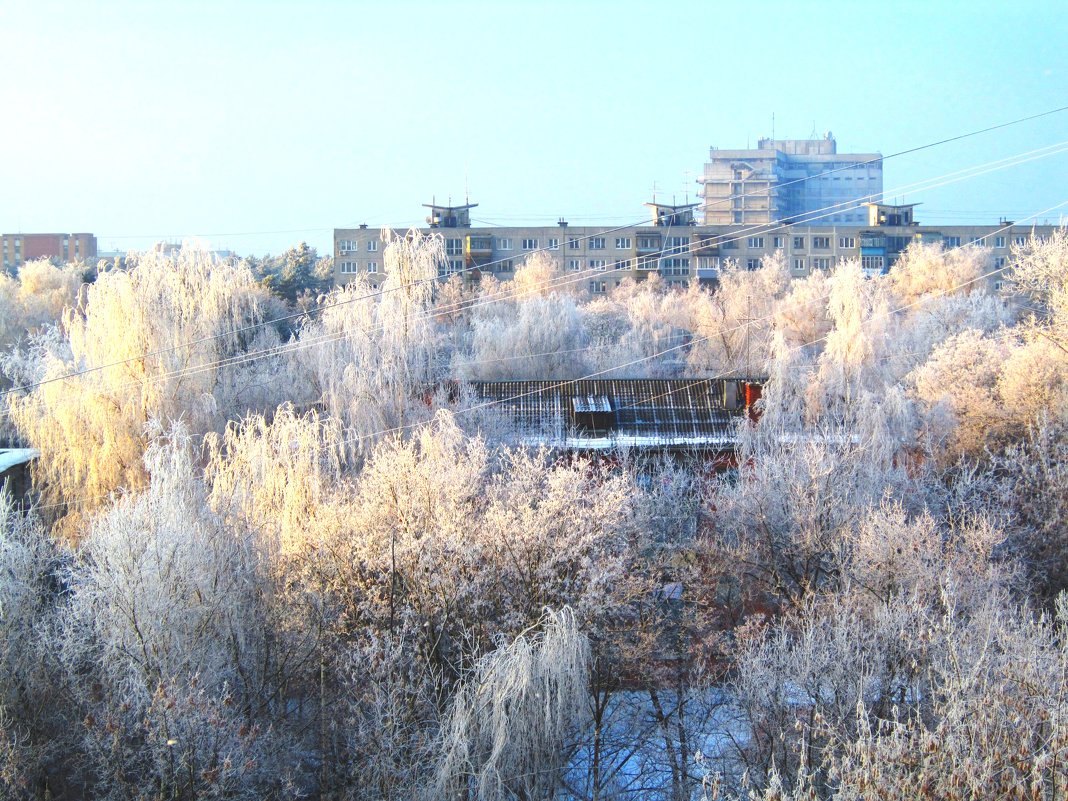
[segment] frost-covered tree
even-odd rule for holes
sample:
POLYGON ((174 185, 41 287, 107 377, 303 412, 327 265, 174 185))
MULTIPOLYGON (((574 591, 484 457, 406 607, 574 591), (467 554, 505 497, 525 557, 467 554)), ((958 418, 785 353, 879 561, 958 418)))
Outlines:
POLYGON ((1068 348, 1068 230, 1059 227, 1049 238, 1030 238, 1022 245, 1014 245, 1012 252, 1012 269, 1006 274, 1010 289, 1026 298, 1031 304, 1041 320, 1048 321, 1050 333, 1062 348, 1068 348))
POLYGON ((312 394, 332 416, 340 419, 351 431, 350 444, 358 450, 395 429, 402 431, 430 416, 422 399, 432 393, 434 383, 444 377, 445 365, 436 346, 438 334, 433 316, 433 294, 439 266, 446 260, 441 236, 425 236, 414 231, 403 237, 390 235, 383 252, 386 279, 377 293, 360 281, 351 282, 326 298, 321 312, 305 326, 289 350, 296 372, 306 377, 312 394))
POLYGON ((736 262, 728 261, 720 271, 718 285, 713 293, 696 293, 690 328, 696 336, 688 358, 690 368, 701 374, 757 375, 763 373, 771 337, 771 316, 776 300, 789 286, 789 276, 781 251, 763 260, 758 270, 748 271, 740 268, 736 262))
POLYGON ((693 316, 694 310, 700 307, 703 294, 695 285, 687 292, 674 291, 655 275, 642 282, 625 281, 608 296, 591 300, 584 311, 594 347, 588 354, 592 367, 607 376, 632 377, 675 377, 684 371, 691 341, 695 338, 693 316), (613 365, 624 365, 613 371, 613 365))
POLYGON ((306 305, 317 296, 328 291, 333 281, 333 261, 331 257, 320 258, 315 248, 303 241, 276 257, 266 256, 261 259, 249 259, 248 264, 256 277, 265 287, 288 303, 306 305))
POLYGON ((991 271, 993 264, 992 252, 988 248, 971 247, 946 249, 940 244, 928 244, 913 242, 901 255, 888 275, 891 285, 900 302, 909 303, 936 294, 955 292, 969 293, 986 291, 990 287, 984 276, 991 271))
POLYGON ((469 356, 460 356, 456 364, 457 372, 464 378, 475 380, 565 379, 577 378, 586 372, 585 349, 587 338, 580 309, 572 297, 565 295, 533 295, 513 301, 507 300, 476 307, 472 317, 472 348, 469 356))
POLYGON ((153 252, 140 256, 131 270, 104 272, 85 292, 76 308, 67 311, 61 329, 36 338, 3 365, 17 387, 28 387, 9 396, 10 414, 22 438, 42 453, 37 465, 39 486, 50 501, 71 501, 79 508, 94 508, 113 489, 142 487, 146 478, 142 462, 146 425, 152 418, 181 420, 194 432, 221 430, 227 419, 248 409, 277 404, 277 359, 245 363, 244 353, 274 344, 273 332, 258 325, 263 294, 246 268, 218 263, 202 251, 184 250, 172 257, 153 252))
POLYGON ((489 801, 550 798, 563 791, 568 749, 586 722, 586 683, 589 666, 589 646, 579 628, 574 614, 566 607, 558 613, 547 612, 539 633, 526 632, 482 658, 457 690, 442 728, 439 756, 431 779, 423 793, 426 798, 489 801))

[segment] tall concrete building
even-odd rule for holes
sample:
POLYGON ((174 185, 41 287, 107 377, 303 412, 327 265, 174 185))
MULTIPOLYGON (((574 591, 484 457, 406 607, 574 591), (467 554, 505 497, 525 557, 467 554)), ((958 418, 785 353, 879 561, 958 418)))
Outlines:
POLYGON ((862 203, 880 201, 883 185, 881 153, 839 154, 833 135, 829 131, 823 139, 801 140, 760 139, 755 150, 721 150, 713 147, 701 177, 702 217, 704 225, 740 225, 782 222, 790 223, 863 224, 868 218, 862 203))
POLYGON ((38 234, 17 233, 0 235, 0 268, 9 272, 15 271, 26 262, 38 259, 52 259, 60 263, 96 258, 97 254, 97 238, 91 233, 54 234, 36 233, 38 234))

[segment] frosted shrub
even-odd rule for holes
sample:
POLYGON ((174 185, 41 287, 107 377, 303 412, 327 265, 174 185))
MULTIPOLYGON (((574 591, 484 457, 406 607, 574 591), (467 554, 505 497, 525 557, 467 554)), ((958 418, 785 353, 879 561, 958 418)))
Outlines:
MULTIPOLYGON (((807 751, 807 761, 795 773, 774 768, 766 788, 755 798, 796 800, 818 798, 851 801, 999 798, 1060 799, 1068 792, 1068 726, 1068 654, 1064 646, 1063 596, 1056 622, 1004 606, 1004 598, 994 597, 966 617, 955 613, 951 602, 942 614, 924 611, 919 605, 907 628, 900 628, 910 686, 891 707, 876 708, 867 697, 858 698, 851 721, 821 713, 799 728, 798 747, 807 751)), ((849 654, 827 640, 830 654, 849 654)))
POLYGON ((51 637, 54 622, 55 580, 59 567, 59 556, 40 521, 24 514, 13 505, 8 495, 0 489, 0 796, 19 799, 40 777, 43 766, 56 756, 56 741, 58 710, 55 706, 58 693, 50 672, 54 667, 54 644, 51 637))
POLYGON ((83 284, 87 266, 80 263, 57 267, 47 260, 28 261, 21 266, 15 277, 0 272, 0 351, 4 351, 26 334, 60 321, 66 308, 75 305, 78 292, 83 284))
POLYGON ((145 492, 124 497, 92 521, 70 580, 70 607, 61 645, 69 683, 84 716, 82 745, 102 797, 123 797, 125 775, 144 793, 157 791, 188 799, 212 792, 256 799, 277 783, 293 760, 282 730, 271 727, 280 711, 269 703, 287 676, 282 667, 289 659, 281 633, 270 629, 265 598, 270 584, 250 538, 234 534, 207 508, 205 487, 193 475, 191 441, 180 426, 152 443, 144 457, 151 480, 145 492))

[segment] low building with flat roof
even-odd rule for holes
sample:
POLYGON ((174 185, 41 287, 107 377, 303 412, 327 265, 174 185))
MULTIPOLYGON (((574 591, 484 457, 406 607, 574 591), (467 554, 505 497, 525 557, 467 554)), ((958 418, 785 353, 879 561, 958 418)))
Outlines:
MULTIPOLYGON (((949 248, 976 246, 990 249, 996 268, 1006 264, 1013 246, 1023 245, 1030 236, 1049 237, 1055 226, 1018 225, 1004 222, 994 225, 921 225, 914 220, 914 205, 871 204, 862 210, 866 223, 834 224, 816 220, 803 223, 781 222, 755 226, 695 224, 693 203, 682 206, 651 203, 652 215, 648 223, 623 226, 572 226, 562 219, 554 226, 512 226, 472 227, 465 207, 432 207, 431 224, 418 230, 425 235, 436 234, 443 238, 444 257, 438 269, 439 278, 461 275, 473 281, 486 274, 508 281, 529 255, 540 251, 555 261, 565 280, 593 295, 605 294, 628 277, 640 281, 655 273, 669 285, 684 287, 695 281, 714 284, 726 261, 731 260, 744 269, 756 270, 764 258, 780 253, 792 277, 806 277, 816 270, 827 271, 844 259, 857 258, 868 275, 886 274, 912 242, 937 243, 949 248)), ((334 229, 334 282, 340 286, 361 275, 375 288, 384 281, 384 231, 403 236, 405 230, 362 227, 334 229)))

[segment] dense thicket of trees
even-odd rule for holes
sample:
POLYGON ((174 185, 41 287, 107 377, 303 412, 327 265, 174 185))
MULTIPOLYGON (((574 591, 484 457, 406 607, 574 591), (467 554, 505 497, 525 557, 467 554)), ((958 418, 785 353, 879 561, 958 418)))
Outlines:
POLYGON ((533 257, 510 282, 437 280, 442 240, 415 234, 385 243, 386 282, 378 293, 358 281, 328 294, 306 245, 268 263, 222 264, 197 251, 145 255, 83 284, 84 268, 31 264, 0 282, 0 365, 6 380, 1 434, 42 452, 34 471, 41 504, 29 513, 0 502, 0 796, 15 798, 681 799, 749 796, 762 799, 1063 798, 1068 788, 1068 238, 1063 231, 1017 248, 997 290, 988 251, 916 245, 887 277, 865 278, 856 262, 794 281, 778 257, 749 272, 728 264, 715 290, 626 282, 606 297, 590 298, 548 259, 533 257), (737 468, 718 474, 701 462, 627 453, 595 458, 516 446, 508 419, 469 398, 465 379, 578 378, 591 373, 622 376, 767 375, 759 422, 738 421, 737 468))

